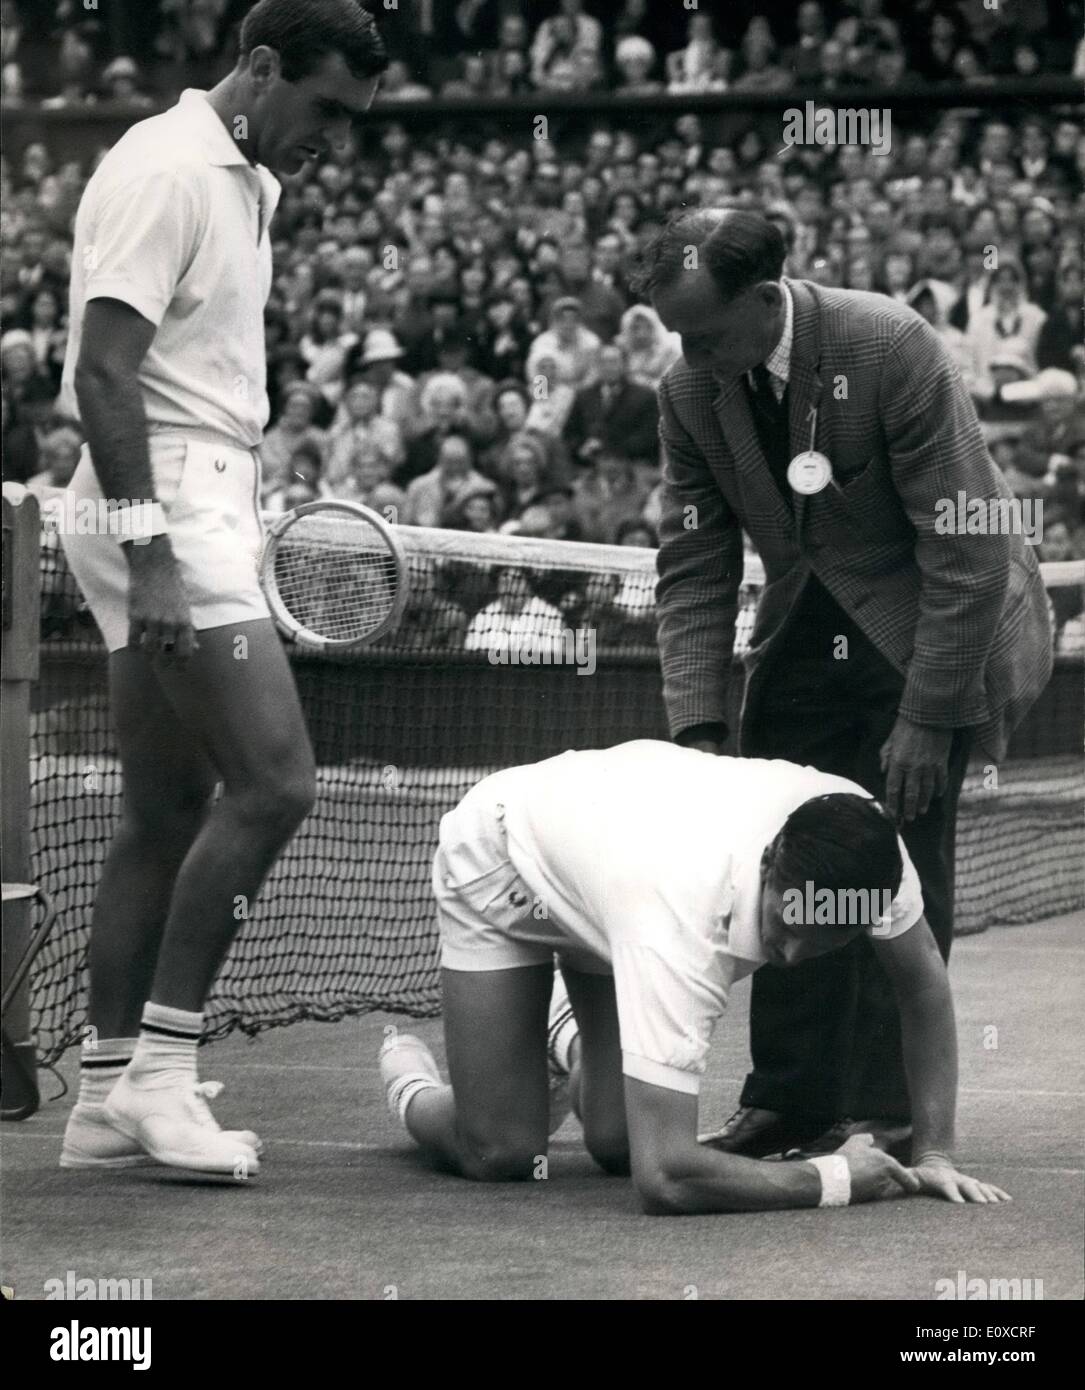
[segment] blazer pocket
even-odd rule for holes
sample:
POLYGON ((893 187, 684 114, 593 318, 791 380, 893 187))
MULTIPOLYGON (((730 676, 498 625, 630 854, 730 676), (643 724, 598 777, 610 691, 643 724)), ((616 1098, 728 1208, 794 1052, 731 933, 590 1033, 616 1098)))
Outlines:
POLYGON ((834 477, 838 487, 846 494, 864 481, 877 475, 878 470, 873 467, 874 456, 856 468, 846 471, 838 469, 834 470, 834 477))

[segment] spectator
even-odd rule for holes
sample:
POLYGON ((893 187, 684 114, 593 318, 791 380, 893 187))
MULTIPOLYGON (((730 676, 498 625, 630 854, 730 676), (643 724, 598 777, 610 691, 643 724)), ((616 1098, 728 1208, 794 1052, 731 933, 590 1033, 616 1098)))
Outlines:
POLYGON ((307 366, 306 379, 319 390, 326 401, 332 406, 338 405, 343 389, 343 373, 348 351, 358 343, 357 334, 343 330, 341 300, 338 291, 326 290, 318 294, 311 312, 308 330, 299 343, 299 351, 307 366))
POLYGON ((508 290, 494 290, 486 304, 484 325, 480 335, 481 341, 480 366, 494 379, 522 376, 531 338, 530 331, 508 290))
POLYGON ((951 299, 945 292, 945 287, 927 279, 916 283, 906 297, 906 302, 930 324, 940 336, 968 389, 973 392, 976 387, 978 374, 972 341, 949 321, 947 306, 951 299))
POLYGON ((781 63, 798 83, 811 85, 817 82, 821 72, 820 54, 828 36, 826 21, 822 5, 816 0, 802 0, 797 9, 796 21, 798 33, 797 43, 782 54, 781 63))
POLYGON ((289 481, 295 452, 303 444, 310 450, 315 450, 318 462, 322 465, 327 446, 327 434, 314 424, 314 415, 319 394, 315 387, 303 382, 296 382, 288 388, 284 394, 282 415, 277 424, 265 433, 260 449, 265 495, 280 494, 289 481))
POLYGON ((778 63, 776 48, 770 32, 761 27, 755 27, 755 21, 752 21, 740 45, 741 63, 739 74, 732 84, 732 90, 736 92, 768 92, 785 90, 791 83, 790 74, 778 63))
POLYGON ((450 434, 460 436, 468 441, 472 449, 485 446, 488 436, 480 436, 470 415, 468 390, 463 381, 453 373, 439 372, 431 375, 418 395, 418 412, 423 428, 408 441, 406 462, 394 473, 394 479, 401 487, 432 471, 437 465, 442 443, 450 434))
POLYGON ((390 481, 390 470, 386 461, 372 440, 359 440, 338 479, 328 479, 323 489, 325 494, 338 499, 354 501, 367 506, 381 514, 389 523, 398 524, 405 520, 407 509, 405 492, 390 481))
POLYGON ((530 45, 531 77, 539 89, 582 89, 592 85, 599 78, 602 43, 602 28, 599 21, 583 13, 582 0, 561 0, 559 13, 541 22, 530 45))
POLYGON ((284 466, 269 487, 266 482, 261 503, 265 511, 278 514, 319 499, 324 493, 321 483, 322 467, 322 450, 314 439, 302 437, 294 445, 284 466))
POLYGON ((52 380, 55 391, 59 391, 68 331, 63 324, 64 316, 60 297, 48 281, 42 280, 30 299, 26 326, 29 333, 38 372, 52 380))
POLYGON ((654 391, 631 380, 626 369, 625 352, 619 343, 611 343, 600 347, 598 361, 599 381, 577 393, 564 430, 564 437, 572 458, 581 464, 590 464, 602 449, 622 455, 638 463, 654 466, 658 465, 658 406, 654 391))
POLYGON ((358 375, 377 390, 380 401, 379 414, 397 425, 406 440, 417 427, 415 403, 417 394, 415 384, 411 377, 399 369, 397 365, 403 356, 403 350, 394 334, 385 329, 372 329, 366 335, 359 353, 357 348, 348 354, 345 369, 348 384, 358 375))
POLYGON ((429 557, 413 556, 411 562, 408 605, 399 626, 386 640, 400 650, 451 652, 463 650, 468 617, 463 608, 444 593, 444 574, 429 557))
POLYGON ((461 494, 445 509, 440 522, 441 526, 450 529, 467 531, 477 534, 488 534, 497 532, 500 520, 498 501, 492 486, 484 488, 469 490, 461 494))
POLYGON ((549 522, 544 534, 547 539, 570 541, 580 541, 584 539, 582 528, 576 516, 575 501, 575 492, 572 487, 563 484, 556 486, 543 486, 538 493, 537 504, 546 510, 549 522))
POLYGON ((81 432, 70 424, 59 424, 47 431, 41 441, 39 453, 40 471, 29 479, 26 486, 43 498, 52 490, 66 489, 79 461, 83 443, 81 432))
POLYGON ((656 66, 657 56, 654 47, 648 40, 637 34, 631 34, 619 39, 615 49, 615 65, 622 78, 615 89, 618 93, 633 98, 657 93, 663 90, 663 83, 650 76, 656 66))
POLYGON ((493 490, 495 485, 472 468, 472 447, 468 437, 450 432, 439 441, 435 467, 425 474, 415 478, 407 485, 404 518, 406 524, 433 527, 439 525, 448 508, 468 491, 493 490))
POLYGON ((1040 333, 1046 317, 1041 308, 1025 299, 1024 273, 1020 263, 1004 255, 991 278, 991 300, 973 316, 966 334, 974 360, 976 373, 981 385, 990 378, 992 361, 996 354, 1014 353, 1020 356, 1031 376, 1037 371, 1036 351, 1040 333))
POLYGON ((375 387, 363 380, 358 380, 346 391, 341 409, 329 432, 326 479, 336 496, 348 482, 359 450, 369 446, 390 472, 400 466, 405 460, 405 446, 398 425, 379 415, 379 396, 375 387))
POLYGON ((637 476, 630 460, 612 452, 604 451, 598 455, 589 472, 575 482, 577 517, 583 529, 585 540, 614 544, 620 524, 629 520, 640 520, 647 500, 647 489, 637 476))
POLYGON ((447 330, 437 348, 437 371, 419 377, 419 389, 424 392, 427 383, 436 376, 453 376, 464 387, 464 411, 470 421, 473 440, 480 445, 489 441, 496 431, 496 421, 493 414, 494 380, 468 362, 469 340, 463 329, 457 325, 447 330))
POLYGON ((524 431, 510 438, 501 457, 498 468, 498 483, 501 491, 504 514, 507 520, 518 520, 529 507, 539 502, 547 472, 546 453, 540 440, 532 433, 524 431))
MULTIPOLYGON (((530 403, 526 388, 518 381, 507 379, 496 386, 494 394, 494 406, 497 422, 495 435, 481 459, 480 468, 490 476, 499 477, 502 458, 507 445, 513 437, 528 429, 530 403)), ((568 472, 568 456, 563 441, 556 435, 531 429, 531 433, 544 451, 546 477, 557 480, 565 478, 568 472)))
POLYGON ((526 428, 533 433, 554 440, 555 444, 560 440, 575 398, 574 386, 561 381, 557 358, 546 353, 535 358, 535 373, 531 382, 533 398, 527 417, 526 428))
POLYGON ((686 46, 667 55, 665 64, 668 92, 675 94, 726 90, 733 55, 720 44, 714 31, 712 17, 705 13, 692 13, 688 20, 688 40, 686 46))
POLYGON ((529 351, 526 369, 528 380, 544 374, 549 388, 557 384, 567 386, 575 391, 594 382, 600 338, 582 323, 582 305, 575 296, 563 296, 555 301, 551 309, 550 326, 533 341, 529 351), (551 363, 551 370, 545 374, 540 371, 544 359, 551 363))
POLYGON ((1083 310, 1083 279, 1081 261, 1069 256, 1059 267, 1055 289, 1055 302, 1041 329, 1037 340, 1036 357, 1038 368, 1056 367, 1073 372, 1085 352, 1085 314, 1083 310))
POLYGON ((648 305, 636 304, 623 314, 617 342, 624 352, 627 375, 632 382, 654 390, 669 367, 681 357, 681 343, 678 335, 667 332, 654 310, 648 305))
POLYGON ((138 110, 146 110, 154 105, 153 98, 140 90, 141 78, 139 67, 131 57, 119 56, 106 66, 102 74, 101 83, 105 91, 105 100, 121 103, 138 110))
POLYGON ((514 660, 530 664, 562 657, 564 620, 561 611, 535 591, 536 577, 524 569, 508 566, 499 570, 497 575, 498 593, 494 601, 477 613, 467 629, 464 646, 466 651, 485 651, 494 662, 514 660))
POLYGON ((61 39, 57 62, 58 70, 61 76, 60 92, 44 99, 41 104, 44 110, 87 107, 94 104, 96 99, 91 89, 93 55, 90 46, 77 29, 67 29, 61 39))

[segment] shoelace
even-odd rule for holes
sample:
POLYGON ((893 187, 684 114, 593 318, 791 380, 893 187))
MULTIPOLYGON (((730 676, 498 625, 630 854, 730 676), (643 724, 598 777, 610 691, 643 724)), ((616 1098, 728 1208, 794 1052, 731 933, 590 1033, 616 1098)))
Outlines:
POLYGON ((217 1081, 205 1081, 194 1084, 191 1091, 189 1109, 194 1118, 203 1126, 221 1132, 221 1127, 215 1119, 208 1106, 207 1101, 216 1099, 224 1088, 224 1083, 217 1081))

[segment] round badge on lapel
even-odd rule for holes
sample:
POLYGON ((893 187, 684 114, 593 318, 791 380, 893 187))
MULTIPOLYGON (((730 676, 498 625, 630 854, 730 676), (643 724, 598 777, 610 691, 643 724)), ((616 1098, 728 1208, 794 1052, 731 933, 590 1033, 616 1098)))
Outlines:
POLYGON ((797 455, 790 461, 787 471, 787 477, 790 487, 796 492, 803 495, 812 495, 818 493, 828 486, 832 479, 832 469, 828 458, 817 450, 808 450, 797 455))

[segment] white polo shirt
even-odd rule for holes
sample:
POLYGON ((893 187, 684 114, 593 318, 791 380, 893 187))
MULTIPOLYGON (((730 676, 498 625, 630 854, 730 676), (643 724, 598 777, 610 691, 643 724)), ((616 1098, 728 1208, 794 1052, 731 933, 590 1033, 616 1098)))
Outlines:
MULTIPOLYGON (((731 984, 767 962, 760 938, 761 855, 793 810, 810 798, 834 792, 869 793, 848 780, 785 761, 714 757, 663 742, 641 740, 598 751, 574 752, 495 774, 480 785, 503 807, 510 863, 538 902, 545 903, 549 920, 528 927, 560 952, 562 941, 613 965, 625 1074, 671 1089, 697 1093, 714 1025, 725 1009, 731 984)), ((888 921, 867 931, 882 940, 900 935, 918 921, 924 911, 918 874, 898 837, 905 872, 888 921)))
POLYGON ((269 224, 282 189, 268 169, 250 164, 201 91, 188 88, 170 110, 135 124, 110 150, 87 185, 76 216, 70 297, 70 324, 61 395, 62 409, 78 417, 74 385, 86 301, 111 297, 129 304, 158 330, 138 374, 150 426, 210 430, 247 448, 258 445, 269 415, 263 314, 272 276, 269 224))

